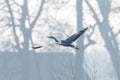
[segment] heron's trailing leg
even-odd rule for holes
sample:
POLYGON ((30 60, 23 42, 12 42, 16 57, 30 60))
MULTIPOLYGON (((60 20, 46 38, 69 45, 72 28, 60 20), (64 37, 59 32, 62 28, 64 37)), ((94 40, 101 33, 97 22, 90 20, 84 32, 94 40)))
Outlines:
POLYGON ((78 47, 74 47, 75 49, 80 50, 78 47))
POLYGON ((74 48, 78 50, 79 50, 79 48, 73 45, 70 45, 70 47, 74 48))

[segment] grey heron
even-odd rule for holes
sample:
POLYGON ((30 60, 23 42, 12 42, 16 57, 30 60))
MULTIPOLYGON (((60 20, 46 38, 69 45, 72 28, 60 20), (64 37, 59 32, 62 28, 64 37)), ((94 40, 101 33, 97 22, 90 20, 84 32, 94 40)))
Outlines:
MULTIPOLYGON (((67 39, 59 41, 60 40, 58 40, 53 36, 48 36, 47 38, 53 39, 55 42, 55 43, 49 45, 59 45, 67 47, 71 47, 76 49, 79 50, 79 48, 71 44, 78 39, 84 32, 85 34, 85 32, 88 28, 88 27, 84 29, 80 31, 79 31, 76 33, 67 38, 67 39)), ((33 47, 33 49, 35 49, 43 47, 44 46, 36 46, 38 47, 33 47)))

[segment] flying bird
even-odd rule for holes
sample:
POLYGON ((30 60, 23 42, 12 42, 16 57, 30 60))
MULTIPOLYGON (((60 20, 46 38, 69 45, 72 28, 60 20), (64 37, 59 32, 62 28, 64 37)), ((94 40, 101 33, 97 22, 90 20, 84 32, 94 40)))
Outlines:
MULTIPOLYGON (((48 36, 47 38, 53 39, 55 42, 56 43, 50 44, 48 45, 59 45, 67 47, 71 47, 76 49, 79 50, 79 48, 71 44, 78 39, 88 28, 88 27, 84 29, 72 35, 66 39, 64 40, 60 40, 62 41, 57 40, 54 36, 48 36)), ((44 46, 36 46, 38 47, 33 47, 33 49, 35 49, 43 47, 44 46)))

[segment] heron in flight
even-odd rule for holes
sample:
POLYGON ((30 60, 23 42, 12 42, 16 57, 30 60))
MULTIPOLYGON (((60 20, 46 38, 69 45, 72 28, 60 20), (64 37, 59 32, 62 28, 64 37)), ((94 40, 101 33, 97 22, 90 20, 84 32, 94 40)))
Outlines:
MULTIPOLYGON (((66 39, 64 40, 60 40, 62 41, 57 40, 54 36, 48 36, 47 38, 53 39, 55 42, 56 43, 50 44, 48 45, 59 45, 67 47, 71 47, 76 49, 79 50, 79 48, 71 44, 78 39, 88 28, 88 27, 84 29, 72 35, 66 39)), ((44 46, 36 46, 38 47, 33 47, 33 49, 37 49, 42 47, 44 46)))

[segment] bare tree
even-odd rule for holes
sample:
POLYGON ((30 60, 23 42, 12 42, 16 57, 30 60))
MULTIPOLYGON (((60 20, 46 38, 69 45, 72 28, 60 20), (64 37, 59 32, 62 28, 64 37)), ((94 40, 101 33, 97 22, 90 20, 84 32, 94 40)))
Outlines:
POLYGON ((119 59, 120 58, 119 54, 119 50, 118 43, 115 36, 114 32, 112 30, 111 26, 109 24, 109 19, 108 21, 109 17, 109 14, 111 10, 111 0, 107 0, 103 1, 97 0, 98 1, 98 5, 100 9, 101 13, 103 17, 103 21, 101 22, 98 17, 97 14, 90 3, 89 4, 88 0, 85 0, 86 2, 93 14, 94 19, 95 19, 98 26, 99 26, 100 34, 101 34, 103 39, 104 39, 105 43, 105 46, 107 50, 111 56, 112 61, 114 66, 115 72, 117 72, 118 78, 119 80, 120 73, 119 75, 120 71, 119 66, 120 66, 119 59))
MULTIPOLYGON (((83 38, 79 39, 77 42, 77 46, 81 48, 80 49, 79 51, 76 51, 76 58, 75 63, 76 61, 75 66, 75 70, 76 80, 83 80, 84 75, 82 74, 84 73, 83 66, 83 59, 84 49, 83 38)), ((83 18, 83 14, 82 10, 83 12, 82 7, 83 7, 82 4, 83 0, 77 0, 76 3, 77 17, 77 29, 78 31, 82 29, 83 27, 82 22, 83 18)))
MULTIPOLYGON (((31 21, 32 16, 30 15, 29 14, 30 10, 29 12, 28 5, 28 0, 24 0, 23 5, 21 5, 15 1, 13 0, 9 1, 11 0, 4 0, 6 1, 2 1, 4 2, 0 4, 3 4, 3 7, 0 9, 4 10, 8 13, 8 17, 6 17, 7 21, 3 28, 2 29, 2 30, 5 29, 4 31, 5 33, 6 27, 8 30, 8 28, 10 29, 11 27, 12 32, 12 36, 15 36, 13 37, 14 41, 13 43, 10 42, 12 41, 10 39, 8 43, 10 43, 12 44, 9 44, 8 45, 5 41, 5 44, 2 43, 3 46, 4 44, 3 48, 5 48, 7 47, 5 46, 13 45, 10 47, 15 48, 13 51, 14 53, 16 49, 17 53, 19 53, 19 56, 22 62, 22 78, 26 80, 29 80, 29 76, 30 55, 29 53, 33 53, 34 51, 29 52, 31 51, 29 51, 30 41, 32 45, 32 31, 34 27, 36 24, 36 23, 40 16, 43 8, 43 6, 45 2, 46 1, 42 0, 37 13, 33 20, 31 21), (22 43, 20 39, 20 38, 22 36, 23 38, 22 43), (20 32, 20 35, 18 35, 18 28, 20 32), (15 45, 13 44, 14 43, 15 43, 15 45), (26 25, 27 24, 29 25, 26 25)), ((9 48, 8 50, 6 49, 6 51, 10 52, 9 51, 9 48)), ((33 56, 34 58, 36 57, 34 56, 33 56)), ((5 21, 4 19, 3 21, 5 21)))

